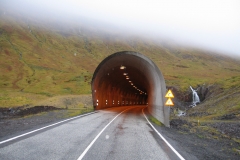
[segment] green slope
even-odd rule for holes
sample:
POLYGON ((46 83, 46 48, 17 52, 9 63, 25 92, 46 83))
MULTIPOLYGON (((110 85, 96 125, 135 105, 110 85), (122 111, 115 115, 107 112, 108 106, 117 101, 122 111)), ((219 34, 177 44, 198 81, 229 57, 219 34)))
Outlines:
POLYGON ((42 23, 30 18, 25 18, 20 15, 3 14, 1 11, 0 21, 0 106, 4 107, 19 106, 27 104, 32 104, 47 97, 59 95, 80 94, 90 94, 91 90, 90 86, 92 75, 95 69, 100 62, 109 55, 117 52, 126 50, 139 52, 145 55, 155 62, 163 74, 167 85, 171 86, 175 86, 182 91, 186 91, 190 85, 195 87, 204 83, 209 84, 218 84, 227 89, 236 86, 240 86, 239 80, 240 78, 240 60, 235 60, 228 57, 196 49, 183 47, 169 43, 158 43, 152 40, 139 37, 129 36, 123 36, 119 33, 115 32, 103 32, 93 27, 89 28, 83 25, 59 26, 53 23, 42 23))

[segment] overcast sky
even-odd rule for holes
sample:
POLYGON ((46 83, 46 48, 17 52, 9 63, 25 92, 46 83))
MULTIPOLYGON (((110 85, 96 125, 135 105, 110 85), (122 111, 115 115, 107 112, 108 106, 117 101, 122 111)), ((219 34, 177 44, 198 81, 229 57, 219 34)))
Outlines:
POLYGON ((57 20, 72 17, 83 17, 95 20, 99 23, 110 24, 117 27, 117 29, 122 28, 126 30, 147 36, 162 37, 168 38, 178 42, 186 44, 190 46, 192 45, 222 52, 226 54, 236 55, 240 56, 240 0, 41 0, 37 1, 31 0, 9 0, 5 1, 0 1, 0 6, 2 2, 15 8, 17 11, 23 9, 31 14, 42 15, 48 18, 48 14, 53 12, 57 20))

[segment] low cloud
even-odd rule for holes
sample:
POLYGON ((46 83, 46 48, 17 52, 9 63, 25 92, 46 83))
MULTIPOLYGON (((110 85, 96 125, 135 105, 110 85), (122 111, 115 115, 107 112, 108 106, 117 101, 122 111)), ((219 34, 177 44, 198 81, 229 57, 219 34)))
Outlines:
POLYGON ((82 19, 89 20, 94 25, 100 25, 110 29, 114 29, 125 32, 132 33, 154 38, 165 38, 174 40, 176 42, 191 46, 196 46, 200 48, 209 49, 227 54, 240 56, 240 0, 210 0, 203 0, 199 1, 195 0, 137 0, 130 1, 124 0, 103 0, 99 1, 95 0, 53 0, 49 1, 45 0, 38 1, 24 0, 2 0, 0 3, 5 8, 11 8, 18 12, 44 19, 52 19, 63 22, 72 20, 76 23, 83 23, 82 19))

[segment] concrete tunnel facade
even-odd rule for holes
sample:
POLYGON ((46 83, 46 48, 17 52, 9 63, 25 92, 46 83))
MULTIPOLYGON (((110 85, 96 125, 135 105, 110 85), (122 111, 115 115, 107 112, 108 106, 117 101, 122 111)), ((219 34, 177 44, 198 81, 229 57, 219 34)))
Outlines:
POLYGON ((95 109, 102 109, 111 107, 133 105, 147 105, 148 111, 152 115, 166 126, 169 127, 170 108, 165 106, 165 102, 166 86, 164 78, 162 74, 156 65, 150 59, 143 55, 139 53, 130 51, 124 51, 122 52, 118 52, 111 55, 106 58, 99 64, 94 73, 92 80, 92 93, 93 105, 95 109))

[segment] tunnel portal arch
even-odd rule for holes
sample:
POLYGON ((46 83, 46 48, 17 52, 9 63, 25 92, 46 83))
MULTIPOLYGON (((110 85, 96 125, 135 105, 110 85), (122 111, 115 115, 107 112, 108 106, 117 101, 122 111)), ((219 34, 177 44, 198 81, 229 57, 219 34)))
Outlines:
POLYGON ((148 111, 156 118, 165 125, 169 127, 169 122, 170 108, 164 105, 165 100, 166 86, 164 78, 162 74, 156 65, 150 59, 143 55, 139 53, 130 51, 121 51, 113 54, 104 59, 98 66, 95 71, 93 75, 91 87, 92 87, 92 93, 93 105, 95 109, 102 109, 110 107, 132 105, 148 105, 148 111))

